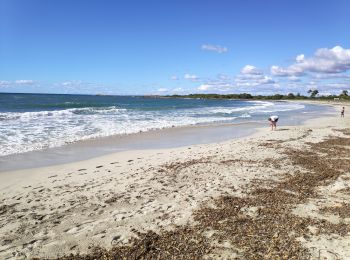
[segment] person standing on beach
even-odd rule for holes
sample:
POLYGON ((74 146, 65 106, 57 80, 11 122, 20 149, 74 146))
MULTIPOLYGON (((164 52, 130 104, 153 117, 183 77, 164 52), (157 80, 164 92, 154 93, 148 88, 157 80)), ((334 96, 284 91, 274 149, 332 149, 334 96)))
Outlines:
POLYGON ((274 116, 270 116, 268 119, 268 122, 269 120, 271 126, 271 130, 276 130, 277 124, 279 117, 276 115, 272 115, 274 116))
POLYGON ((344 117, 345 109, 345 107, 342 107, 341 113, 341 117, 344 117))

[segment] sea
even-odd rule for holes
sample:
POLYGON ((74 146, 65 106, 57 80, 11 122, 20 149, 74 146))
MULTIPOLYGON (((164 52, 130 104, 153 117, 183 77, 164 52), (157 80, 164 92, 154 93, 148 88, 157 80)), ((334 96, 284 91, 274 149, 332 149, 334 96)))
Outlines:
POLYGON ((276 114, 280 116, 282 124, 292 123, 296 124, 305 119, 319 115, 320 111, 319 106, 295 102, 229 100, 149 97, 137 96, 70 95, 42 94, 28 94, 0 93, 0 157, 64 146, 73 143, 114 136, 123 136, 169 128, 229 125, 252 123, 266 125, 268 116, 276 114))

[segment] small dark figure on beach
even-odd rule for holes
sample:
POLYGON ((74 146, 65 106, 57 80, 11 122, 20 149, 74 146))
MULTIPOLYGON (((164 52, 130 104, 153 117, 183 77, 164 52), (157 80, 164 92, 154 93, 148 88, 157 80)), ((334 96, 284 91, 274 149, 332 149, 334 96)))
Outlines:
POLYGON ((341 117, 344 117, 345 109, 345 107, 342 107, 341 113, 341 117))
POLYGON ((271 126, 271 130, 276 130, 277 124, 279 117, 276 115, 272 115, 274 116, 270 116, 268 119, 268 122, 269 120, 271 126))

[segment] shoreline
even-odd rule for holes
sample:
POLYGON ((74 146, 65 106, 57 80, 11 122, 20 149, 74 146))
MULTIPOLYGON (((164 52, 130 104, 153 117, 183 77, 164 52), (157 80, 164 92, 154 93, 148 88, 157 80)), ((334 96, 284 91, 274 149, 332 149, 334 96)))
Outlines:
MULTIPOLYGON (((256 121, 249 121, 247 122, 224 123, 182 126, 172 128, 156 129, 138 133, 123 135, 116 135, 105 137, 83 140, 57 147, 48 148, 41 150, 37 150, 16 154, 12 154, 0 157, 0 174, 10 171, 33 168, 44 167, 69 163, 78 161, 82 161, 118 152, 134 150, 141 150, 171 148, 184 147, 192 145, 215 143, 248 136, 256 132, 258 128, 266 125, 266 122, 256 121), (21 161, 21 165, 17 165, 16 161, 21 161)), ((302 124, 309 119, 311 115, 304 114, 302 115, 290 115, 286 122, 280 122, 281 127, 289 123, 295 125, 302 124)), ((311 104, 320 106, 335 107, 328 103, 316 103, 311 104)), ((315 117, 322 117, 332 111, 325 111, 315 117)), ((294 101, 282 101, 292 103, 294 101)), ((312 102, 301 102, 309 104, 312 102)))
MULTIPOLYGON (((332 130, 349 128, 349 117, 342 119, 337 115, 334 117, 326 117, 309 120, 303 125, 293 126, 283 126, 272 132, 266 127, 247 137, 210 144, 201 144, 184 147, 164 149, 126 151, 68 164, 16 171, 0 174, 0 223, 1 235, 0 240, 5 241, 0 246, 0 257, 37 257, 50 258, 57 257, 60 252, 82 254, 91 253, 91 244, 101 246, 108 249, 116 245, 123 244, 132 238, 139 237, 138 232, 146 232, 150 230, 157 232, 166 232, 175 228, 179 225, 194 225, 193 213, 204 205, 211 205, 212 201, 224 195, 243 197, 253 182, 278 181, 285 170, 294 171, 296 166, 289 163, 284 154, 279 152, 280 146, 303 150, 307 142, 318 143, 332 135, 341 137, 342 133, 332 130), (278 161, 282 166, 276 167, 270 163, 278 161)), ((315 241, 305 241, 305 247, 309 243, 319 246, 315 241)))
POLYGON ((78 161, 83 161, 106 155, 128 151, 143 150, 166 149, 183 147, 195 145, 215 143, 248 136, 256 131, 255 129, 261 126, 261 122, 245 122, 243 123, 222 123, 214 125, 204 125, 186 126, 152 130, 144 132, 125 135, 118 135, 81 141, 58 147, 49 148, 42 150, 34 151, 18 154, 13 154, 0 157, 0 174, 7 171, 13 171, 30 168, 37 168, 77 162, 78 161), (15 162, 15 161, 22 161, 21 169, 15 162), (39 157, 41 161, 36 161, 39 157))

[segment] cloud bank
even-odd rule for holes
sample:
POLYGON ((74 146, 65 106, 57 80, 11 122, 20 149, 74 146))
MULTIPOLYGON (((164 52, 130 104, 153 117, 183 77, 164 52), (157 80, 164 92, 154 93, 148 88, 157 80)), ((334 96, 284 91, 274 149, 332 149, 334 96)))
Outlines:
POLYGON ((270 93, 281 93, 286 94, 291 92, 296 93, 302 93, 306 94, 307 90, 312 89, 318 89, 321 93, 334 94, 338 94, 343 90, 350 90, 350 50, 340 46, 336 46, 332 48, 319 48, 309 57, 303 54, 297 55, 291 65, 287 66, 281 66, 275 65, 271 66, 269 70, 264 70, 250 64, 244 66, 236 76, 231 80, 227 77, 214 79, 203 82, 196 89, 202 92, 229 92, 233 93, 244 92, 269 94, 270 93))
POLYGON ((271 73, 272 75, 284 77, 289 76, 294 76, 303 75, 308 72, 323 73, 341 73, 350 70, 350 49, 345 49, 340 46, 336 46, 330 49, 322 48, 317 50, 312 57, 306 58, 304 54, 301 54, 296 57, 295 63, 286 68, 280 67, 275 65, 271 67, 271 73))

